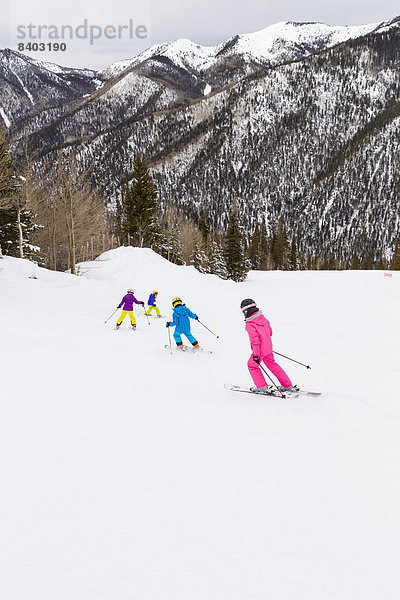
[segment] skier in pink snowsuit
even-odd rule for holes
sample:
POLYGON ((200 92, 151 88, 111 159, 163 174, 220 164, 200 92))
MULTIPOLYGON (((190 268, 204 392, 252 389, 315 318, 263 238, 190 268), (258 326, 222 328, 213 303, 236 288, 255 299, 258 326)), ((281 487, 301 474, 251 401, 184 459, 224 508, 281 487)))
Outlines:
POLYGON ((272 334, 272 330, 269 322, 258 308, 253 299, 246 299, 241 302, 241 309, 245 316, 246 330, 249 335, 252 352, 247 364, 251 376, 254 382, 255 388, 249 388, 253 391, 259 391, 266 390, 268 386, 259 365, 263 361, 266 366, 275 376, 279 382, 281 391, 288 391, 293 388, 291 380, 282 368, 276 363, 274 358, 271 338, 272 334))

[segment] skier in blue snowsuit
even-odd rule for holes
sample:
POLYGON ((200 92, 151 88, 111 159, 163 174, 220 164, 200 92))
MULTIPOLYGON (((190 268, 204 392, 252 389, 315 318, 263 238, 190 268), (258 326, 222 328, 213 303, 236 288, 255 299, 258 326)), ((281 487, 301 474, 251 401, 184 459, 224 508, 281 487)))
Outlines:
POLYGON ((175 326, 174 338, 179 349, 183 349, 182 334, 184 334, 191 343, 194 348, 199 348, 199 344, 192 334, 190 324, 190 318, 198 320, 198 316, 192 312, 183 304, 181 298, 177 297, 172 300, 173 312, 173 320, 166 323, 166 327, 175 326))

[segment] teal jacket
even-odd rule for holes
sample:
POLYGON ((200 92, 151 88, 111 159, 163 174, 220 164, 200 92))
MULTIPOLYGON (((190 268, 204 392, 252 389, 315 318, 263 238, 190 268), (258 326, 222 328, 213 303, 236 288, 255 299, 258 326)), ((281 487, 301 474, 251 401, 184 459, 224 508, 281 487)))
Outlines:
POLYGON ((170 323, 170 326, 176 326, 175 333, 184 333, 182 334, 190 333, 190 318, 197 319, 197 315, 192 312, 184 305, 180 305, 175 307, 172 314, 173 319, 170 323))

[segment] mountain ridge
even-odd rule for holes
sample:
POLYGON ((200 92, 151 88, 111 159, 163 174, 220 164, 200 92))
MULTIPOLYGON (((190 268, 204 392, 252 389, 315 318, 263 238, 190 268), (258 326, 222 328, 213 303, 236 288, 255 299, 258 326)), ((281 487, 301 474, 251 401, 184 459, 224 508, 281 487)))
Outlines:
POLYGON ((31 58, 11 49, 0 49, 0 100, 1 114, 4 124, 8 127, 21 117, 90 95, 117 77, 128 75, 133 68, 141 75, 159 77, 163 82, 182 80, 182 88, 190 99, 199 97, 253 72, 259 67, 290 61, 355 37, 359 37, 379 28, 390 27, 395 20, 361 26, 332 26, 319 23, 298 23, 290 21, 276 23, 251 34, 238 34, 215 46, 202 46, 184 38, 160 44, 156 44, 133 58, 117 62, 98 72, 88 69, 69 68, 31 58), (23 68, 17 68, 20 62, 28 64, 44 86, 44 93, 38 94, 37 85, 30 83, 23 68), (24 82, 14 80, 18 69, 23 76, 24 82), (237 60, 236 70, 223 62, 237 60), (304 36, 304 27, 307 32, 304 36))

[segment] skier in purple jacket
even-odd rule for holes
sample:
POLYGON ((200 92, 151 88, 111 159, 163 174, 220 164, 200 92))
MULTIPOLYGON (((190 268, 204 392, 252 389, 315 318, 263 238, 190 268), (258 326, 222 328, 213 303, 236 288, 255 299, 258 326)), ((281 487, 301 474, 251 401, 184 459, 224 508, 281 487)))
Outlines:
POLYGON ((118 329, 122 323, 127 313, 129 315, 131 322, 132 329, 136 329, 136 320, 133 314, 133 303, 144 306, 144 301, 139 301, 135 298, 133 289, 128 289, 127 294, 123 298, 117 308, 123 308, 121 315, 118 320, 116 324, 116 329, 118 329))

